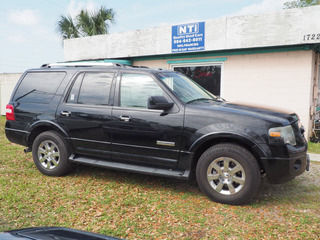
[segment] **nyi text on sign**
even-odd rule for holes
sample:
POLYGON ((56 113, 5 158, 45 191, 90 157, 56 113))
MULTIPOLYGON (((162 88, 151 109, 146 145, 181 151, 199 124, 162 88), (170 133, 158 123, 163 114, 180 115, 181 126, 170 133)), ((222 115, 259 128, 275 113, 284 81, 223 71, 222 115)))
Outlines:
POLYGON ((200 51, 205 50, 205 22, 200 22, 196 23, 192 23, 172 26, 172 52, 174 53, 183 52, 196 51, 200 51))

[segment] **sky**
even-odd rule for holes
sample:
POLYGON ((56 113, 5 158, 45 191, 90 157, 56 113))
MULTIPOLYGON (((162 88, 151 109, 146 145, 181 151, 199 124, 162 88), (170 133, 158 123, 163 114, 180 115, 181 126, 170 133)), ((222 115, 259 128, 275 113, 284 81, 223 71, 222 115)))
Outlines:
POLYGON ((198 0, 194 1, 184 0, 159 0, 157 1, 147 0, 38 0, 0 0, 0 73, 20 73, 30 68, 40 67, 43 63, 51 63, 64 61, 63 50, 63 43, 56 30, 58 21, 62 15, 71 14, 71 16, 76 16, 80 9, 88 9, 92 11, 101 7, 113 8, 116 12, 116 24, 110 26, 110 34, 114 33, 176 24, 198 22, 221 17, 242 15, 276 11, 283 9, 283 3, 289 0, 198 0))

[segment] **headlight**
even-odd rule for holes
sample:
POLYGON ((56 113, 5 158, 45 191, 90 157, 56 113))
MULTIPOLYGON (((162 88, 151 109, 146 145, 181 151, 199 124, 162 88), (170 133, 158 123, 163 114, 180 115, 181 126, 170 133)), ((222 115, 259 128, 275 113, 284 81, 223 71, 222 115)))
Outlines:
POLYGON ((294 146, 296 145, 296 141, 294 132, 291 125, 288 125, 288 126, 272 128, 268 130, 270 131, 268 133, 269 135, 270 143, 280 143, 289 144, 294 146))

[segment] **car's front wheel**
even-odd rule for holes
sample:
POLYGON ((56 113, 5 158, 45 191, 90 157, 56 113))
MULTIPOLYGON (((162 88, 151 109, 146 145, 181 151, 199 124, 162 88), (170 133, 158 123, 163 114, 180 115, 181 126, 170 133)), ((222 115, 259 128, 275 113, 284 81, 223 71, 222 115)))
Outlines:
POLYGON ((71 167, 71 163, 68 162, 68 158, 70 154, 69 152, 68 145, 65 139, 61 135, 54 131, 47 131, 38 135, 34 141, 32 147, 32 153, 34 162, 39 171, 44 174, 50 176, 60 176, 64 175, 70 171, 71 167))
POLYGON ((236 205, 244 204, 249 202, 258 190, 261 178, 259 165, 255 158, 247 149, 235 144, 226 143, 212 146, 203 153, 198 162, 196 170, 196 176, 200 188, 211 200, 222 203, 236 205))

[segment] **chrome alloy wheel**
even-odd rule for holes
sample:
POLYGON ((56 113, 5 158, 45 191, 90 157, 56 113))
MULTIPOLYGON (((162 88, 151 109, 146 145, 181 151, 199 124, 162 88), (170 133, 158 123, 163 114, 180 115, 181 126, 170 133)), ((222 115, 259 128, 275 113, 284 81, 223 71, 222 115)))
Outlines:
POLYGON ((226 157, 221 157, 216 159, 208 166, 207 173, 207 179, 212 188, 219 193, 225 195, 231 195, 236 193, 240 191, 244 186, 246 179, 245 172, 242 166, 235 159, 226 157))
POLYGON ((56 144, 52 141, 48 140, 41 142, 38 149, 38 158, 40 162, 44 169, 51 170, 57 167, 60 161, 60 154, 59 149, 56 144))

